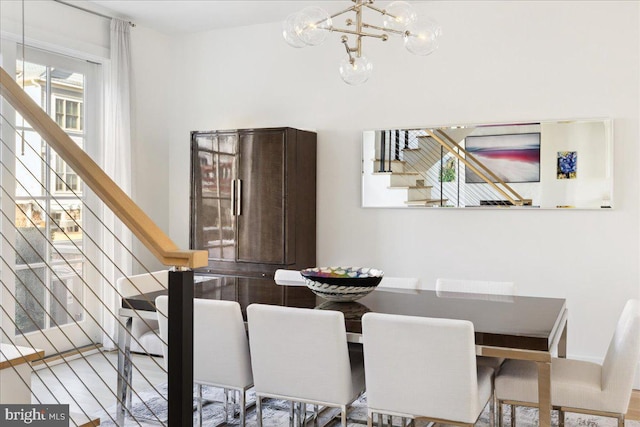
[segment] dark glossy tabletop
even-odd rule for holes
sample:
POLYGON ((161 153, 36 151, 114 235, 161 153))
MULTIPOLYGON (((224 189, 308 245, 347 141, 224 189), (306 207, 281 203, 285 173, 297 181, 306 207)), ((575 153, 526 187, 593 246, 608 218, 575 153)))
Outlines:
MULTIPOLYGON (((356 302, 348 303, 330 302, 316 296, 303 286, 282 286, 267 278, 251 278, 227 276, 210 276, 205 278, 199 277, 194 290, 195 298, 230 300, 240 302, 244 317, 247 305, 254 303, 284 305, 294 307, 336 310, 344 312, 347 332, 361 333, 360 317, 367 312, 373 312, 430 317, 470 320, 474 325, 477 345, 548 351, 565 310, 565 299, 454 293, 441 293, 425 290, 378 289, 356 302)), ((155 310, 153 303, 156 297, 167 292, 159 291, 123 299, 123 307, 141 310, 155 310)))

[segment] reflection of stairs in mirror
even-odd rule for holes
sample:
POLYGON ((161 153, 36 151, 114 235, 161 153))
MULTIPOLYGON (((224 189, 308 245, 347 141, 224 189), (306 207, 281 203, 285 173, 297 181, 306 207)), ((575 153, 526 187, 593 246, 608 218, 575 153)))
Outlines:
POLYGON ((432 185, 425 185, 426 172, 419 172, 412 166, 408 165, 408 162, 401 160, 386 161, 384 166, 389 167, 389 162, 391 167, 391 171, 378 171, 381 159, 374 159, 374 170, 373 175, 384 176, 388 176, 388 182, 387 189, 394 191, 404 191, 404 196, 400 196, 400 199, 404 199, 404 203, 408 206, 434 206, 446 202, 446 200, 434 199, 431 196, 432 185), (409 168, 414 170, 407 170, 409 168))
POLYGON ((445 206, 447 201, 449 200, 446 199, 420 199, 416 200, 409 200, 405 202, 406 205, 411 207, 432 206, 445 206))
MULTIPOLYGON (((427 137, 421 135, 415 139, 412 147, 406 147, 402 149, 402 156, 405 162, 405 170, 418 172, 428 182, 435 183, 437 186, 439 182, 440 166, 441 157, 443 153, 439 144, 427 137)), ((446 194, 440 195, 438 191, 434 196, 430 192, 422 197, 411 197, 404 203, 408 206, 446 206, 448 201, 446 194)))

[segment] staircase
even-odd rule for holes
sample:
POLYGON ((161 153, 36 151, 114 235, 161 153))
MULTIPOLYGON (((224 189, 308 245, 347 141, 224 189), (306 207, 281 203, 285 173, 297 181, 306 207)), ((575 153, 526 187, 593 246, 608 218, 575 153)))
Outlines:
POLYGON ((391 203, 409 206, 444 206, 448 200, 432 195, 433 183, 438 184, 439 168, 434 172, 433 167, 438 165, 440 160, 440 149, 426 143, 422 139, 418 139, 412 144, 413 148, 399 148, 399 156, 403 160, 395 159, 390 160, 383 155, 381 144, 375 144, 375 156, 372 160, 372 178, 378 188, 383 188, 391 191, 385 192, 385 197, 391 203))
POLYGON ((44 355, 43 351, 31 348, 4 343, 0 343, 0 393, 3 397, 2 404, 26 404, 31 403, 31 370, 30 363, 35 360, 41 359, 44 355))
MULTIPOLYGON (((11 154, 10 159, 30 173, 30 169, 13 149, 20 140, 27 149, 35 150, 22 132, 14 125, 16 117, 23 117, 29 132, 45 144, 33 154, 45 177, 54 176, 79 203, 93 222, 91 229, 83 228, 86 221, 79 218, 44 186, 43 190, 52 202, 60 205, 64 215, 54 216, 44 208, 25 213, 22 202, 14 197, 14 188, 7 189, 4 184, 14 182, 33 199, 37 199, 13 172, 14 166, 4 160, 0 163, 3 179, 0 189, 9 209, 3 208, 2 240, 13 252, 3 257, 3 278, 0 291, 9 296, 1 305, 0 346, 0 404, 74 404, 78 414, 70 414, 70 424, 78 426, 98 425, 101 419, 86 409, 88 402, 101 408, 100 416, 118 425, 124 425, 126 414, 131 422, 138 421, 127 405, 134 393, 140 399, 139 388, 131 386, 133 370, 143 374, 135 364, 126 369, 122 365, 111 363, 105 350, 95 353, 104 362, 99 366, 88 361, 82 350, 86 342, 106 341, 124 359, 130 358, 129 347, 120 344, 131 332, 118 313, 122 294, 116 285, 116 278, 125 275, 121 254, 129 256, 142 271, 150 272, 149 267, 141 262, 131 250, 102 219, 111 214, 127 227, 161 264, 172 267, 168 274, 169 314, 173 318, 169 328, 168 363, 168 393, 157 393, 167 404, 169 425, 191 425, 193 420, 193 273, 192 269, 207 266, 207 251, 181 250, 151 219, 40 106, 4 69, 0 67, 0 92, 3 102, 1 146, 11 154), (55 162, 49 162, 48 150, 52 150, 94 194, 97 207, 88 205, 58 172, 55 162), (46 355, 31 339, 36 336, 52 349, 47 352, 55 355, 71 348, 79 351, 59 357, 65 369, 57 374, 44 358, 44 366, 34 369, 30 363, 46 355), (31 379, 47 371, 55 382, 41 382, 46 392, 36 396, 31 388, 31 379), (67 245, 83 256, 87 269, 77 268, 77 258, 65 258, 67 245), (131 393, 126 396, 112 391, 111 380, 127 384, 131 393), (88 251, 77 245, 72 235, 81 232, 86 239, 88 251), (70 368, 68 361, 77 356, 86 365, 79 369, 70 368), (101 398, 91 392, 94 385, 103 386, 107 390, 101 398), (107 321, 122 332, 115 338, 106 328, 107 321), (81 390, 69 390, 65 384, 67 378, 72 378, 81 390), (86 272, 90 268, 99 283, 90 285, 86 272), (92 303, 82 306, 82 316, 76 316, 75 305, 82 305, 86 300, 92 303), (15 241, 24 242, 30 251, 18 249, 15 241), (112 405, 125 408, 116 414, 110 409, 112 405), (87 375, 94 375, 95 383, 86 382, 87 375), (56 256, 45 260, 47 251, 51 251, 56 256), (50 384, 63 391, 53 394, 50 384), (112 298, 101 298, 107 292, 113 293, 112 298), (25 230, 32 231, 39 237, 35 239, 25 230), (48 227, 56 233, 46 233, 48 227), (51 276, 51 285, 45 280, 51 276), (18 339, 28 344, 16 343, 18 339), (62 345, 53 341, 56 337, 62 345)), ((24 175, 39 182, 36 175, 24 175)), ((161 419, 150 410, 149 416, 161 419)), ((152 389, 156 386, 144 378, 152 389)))

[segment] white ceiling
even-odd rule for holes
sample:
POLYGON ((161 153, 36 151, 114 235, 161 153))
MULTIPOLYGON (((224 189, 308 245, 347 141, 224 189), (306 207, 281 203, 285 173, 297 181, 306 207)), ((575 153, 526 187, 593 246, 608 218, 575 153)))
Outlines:
MULTIPOLYGON (((130 19, 134 23, 147 27, 166 34, 185 34, 216 29, 283 21, 290 14, 310 5, 320 5, 330 11, 348 6, 348 1, 308 0, 282 0, 278 1, 262 0, 245 1, 241 0, 88 0, 90 4, 98 6, 91 8, 113 16, 130 19)), ((77 0, 69 3, 80 4, 77 0)))

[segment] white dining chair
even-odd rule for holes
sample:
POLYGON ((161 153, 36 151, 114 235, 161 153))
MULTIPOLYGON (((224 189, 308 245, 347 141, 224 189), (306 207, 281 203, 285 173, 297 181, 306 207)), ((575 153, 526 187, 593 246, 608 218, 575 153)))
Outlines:
MULTIPOLYGON (((583 413, 617 418, 619 427, 624 426, 633 385, 634 376, 640 355, 640 302, 636 300, 629 300, 624 307, 602 365, 585 361, 557 358, 552 358, 551 371, 551 396, 552 406, 559 411, 559 426, 564 425, 564 412, 583 413)), ((537 368, 534 362, 519 360, 510 360, 505 362, 496 379, 495 386, 500 424, 502 424, 501 408, 503 404, 511 404, 513 408, 520 406, 536 407, 538 402, 538 382, 537 368)), ((515 425, 515 410, 512 409, 511 426, 515 425)))
MULTIPOLYGON (((516 293, 516 287, 514 282, 506 281, 493 281, 441 278, 436 279, 436 293, 438 297, 455 298, 466 298, 488 300, 498 302, 511 303, 516 293)), ((495 376, 506 359, 501 357, 477 356, 476 359, 477 366, 485 366, 493 369, 495 376)), ((498 405, 494 395, 494 406, 498 405)), ((497 412, 493 415, 497 416, 497 412)))
POLYGON ((277 269, 274 276, 274 280, 276 284, 286 286, 306 286, 305 278, 301 275, 299 270, 277 269))
POLYGON ((393 277, 383 276, 382 280, 378 286, 378 289, 404 289, 415 290, 419 289, 420 283, 419 278, 407 277, 393 277))
MULTIPOLYGON (((194 299, 194 324, 193 328, 194 356, 194 382, 197 386, 197 409, 199 422, 202 426, 202 386, 205 385, 224 389, 225 399, 225 422, 228 422, 228 389, 239 394, 240 425, 245 426, 246 410, 246 392, 253 384, 253 379, 247 334, 245 328, 240 306, 237 302, 217 300, 194 299)), ((161 296, 156 299, 156 306, 159 314, 160 332, 166 343, 168 338, 168 296, 161 296)), ((165 366, 168 359, 168 348, 164 345, 165 366)))
POLYGON ((374 413, 413 419, 426 419, 437 422, 471 426, 477 421, 487 403, 492 406, 492 387, 493 369, 476 365, 474 330, 472 323, 464 320, 440 319, 377 313, 366 313, 362 318, 362 322, 368 414, 368 427, 372 426, 374 413))
MULTIPOLYGON (((438 296, 444 296, 449 297, 461 294, 471 294, 487 296, 492 299, 498 302, 511 302, 516 292, 516 287, 514 282, 502 282, 474 280, 454 279, 438 278, 436 281, 436 292, 438 296), (491 298, 495 295, 495 299, 491 298)), ((478 365, 489 366, 497 372, 502 364, 505 360, 504 358, 483 356, 478 356, 477 361, 478 365)))
MULTIPOLYGON (((258 427, 262 425, 262 410, 261 399, 266 398, 276 398, 306 404, 320 405, 340 408, 342 426, 347 427, 347 408, 364 391, 364 370, 361 359, 356 352, 350 357, 347 344, 345 322, 343 313, 335 311, 294 308, 259 304, 250 304, 247 309, 251 355, 254 378, 258 427)), ((297 419, 304 419, 305 415, 297 419)))
MULTIPOLYGON (((168 270, 161 270, 154 272, 122 277, 116 280, 116 289, 121 297, 127 297, 167 289, 168 281, 168 270)), ((162 355, 162 342, 159 336, 159 329, 157 320, 143 319, 135 316, 132 320, 131 331, 132 340, 130 350, 133 352, 145 353, 158 356, 162 355)))

